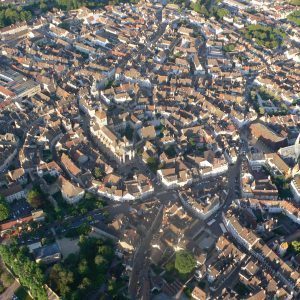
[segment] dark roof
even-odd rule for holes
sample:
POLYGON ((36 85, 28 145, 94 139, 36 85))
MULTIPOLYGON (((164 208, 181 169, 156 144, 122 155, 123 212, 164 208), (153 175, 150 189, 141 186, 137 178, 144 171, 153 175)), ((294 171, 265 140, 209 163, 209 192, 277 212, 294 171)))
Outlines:
POLYGON ((60 253, 60 250, 57 244, 56 243, 52 243, 54 244, 44 246, 33 250, 33 253, 36 259, 40 259, 60 253))

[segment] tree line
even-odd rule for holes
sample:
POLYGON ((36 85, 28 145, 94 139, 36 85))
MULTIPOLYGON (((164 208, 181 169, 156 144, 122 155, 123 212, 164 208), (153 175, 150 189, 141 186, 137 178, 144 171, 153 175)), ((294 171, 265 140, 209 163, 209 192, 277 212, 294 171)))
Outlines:
POLYGON ((125 2, 136 3, 138 0, 105 0, 101 1, 79 0, 38 0, 23 6, 16 6, 8 5, 4 4, 0 5, 0 28, 2 28, 16 23, 22 21, 30 21, 34 17, 38 16, 43 13, 53 10, 54 8, 63 10, 67 10, 77 9, 83 6, 90 8, 100 8, 106 5, 111 4, 117 4, 125 2))
POLYGON ((27 247, 21 247, 21 248, 16 245, 10 245, 8 246, 4 245, 0 245, 0 255, 4 263, 11 269, 15 276, 19 278, 21 284, 29 290, 33 298, 39 300, 48 300, 46 292, 44 288, 44 276, 40 268, 36 262, 29 258, 28 251, 27 247))

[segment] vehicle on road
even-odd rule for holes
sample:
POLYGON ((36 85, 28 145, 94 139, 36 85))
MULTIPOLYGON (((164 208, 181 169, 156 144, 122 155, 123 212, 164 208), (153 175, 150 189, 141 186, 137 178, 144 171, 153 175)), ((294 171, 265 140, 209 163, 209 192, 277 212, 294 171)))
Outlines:
POLYGON ((227 231, 223 223, 219 223, 219 227, 220 226, 223 233, 225 234, 227 231))
POLYGON ((209 226, 210 226, 217 220, 213 219, 211 220, 206 224, 209 226))

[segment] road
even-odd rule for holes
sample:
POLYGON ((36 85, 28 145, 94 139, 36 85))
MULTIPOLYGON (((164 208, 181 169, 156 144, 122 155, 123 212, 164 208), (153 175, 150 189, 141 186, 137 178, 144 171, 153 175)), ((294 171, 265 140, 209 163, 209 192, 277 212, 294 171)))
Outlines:
POLYGON ((145 54, 146 50, 151 46, 157 42, 158 40, 163 34, 164 33, 167 26, 167 23, 165 22, 163 23, 161 23, 156 31, 156 32, 153 33, 148 42, 139 49, 134 55, 130 54, 125 57, 118 63, 116 67, 118 67, 122 68, 131 60, 136 60, 140 55, 145 54))
POLYGON ((218 287, 217 289, 212 292, 212 296, 218 296, 222 294, 222 290, 225 288, 232 287, 232 286, 236 281, 238 276, 241 269, 241 266, 244 262, 247 257, 246 255, 238 264, 230 273, 225 279, 218 287))
POLYGON ((130 276, 128 290, 130 299, 137 299, 138 289, 141 283, 139 280, 146 276, 144 273, 142 277, 140 272, 144 269, 145 264, 147 264, 147 260, 145 260, 150 244, 154 234, 161 224, 163 215, 163 205, 161 205, 158 213, 145 237, 141 242, 138 248, 135 252, 134 256, 133 261, 132 271, 130 276))
MULTIPOLYGON (((12 299, 16 290, 21 286, 17 280, 14 280, 13 284, 6 289, 5 292, 0 295, 0 300, 5 300, 12 299)), ((7 269, 2 260, 0 260, 0 264, 2 269, 6 269, 9 274, 11 272, 7 269)))
POLYGON ((210 226, 209 227, 210 231, 217 237, 223 234, 223 233, 219 224, 222 223, 222 212, 226 213, 233 200, 238 198, 238 196, 236 192, 237 188, 237 185, 236 180, 239 180, 240 171, 241 159, 242 161, 241 156, 239 156, 235 165, 229 166, 228 175, 228 179, 227 190, 228 194, 225 200, 221 206, 216 213, 215 213, 206 220, 205 221, 205 225, 208 226, 207 223, 214 219, 217 220, 210 226))
POLYGON ((5 300, 12 299, 16 290, 20 287, 20 284, 15 280, 13 284, 5 290, 5 292, 0 295, 0 300, 5 300))

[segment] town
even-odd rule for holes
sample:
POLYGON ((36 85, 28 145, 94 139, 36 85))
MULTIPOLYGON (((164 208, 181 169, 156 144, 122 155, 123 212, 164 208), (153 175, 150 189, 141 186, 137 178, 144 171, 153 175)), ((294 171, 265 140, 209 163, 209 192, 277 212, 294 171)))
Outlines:
POLYGON ((25 1, 8 1, 12 6, 0 7, 0 285, 0 299, 155 299, 252 299, 300 299, 300 23, 300 0, 247 0, 141 1, 99 4, 87 1, 58 1, 60 6, 51 6, 52 1, 39 0, 30 5, 25 1))

